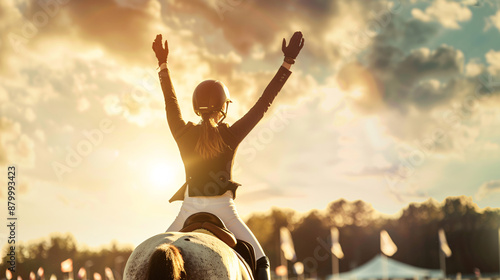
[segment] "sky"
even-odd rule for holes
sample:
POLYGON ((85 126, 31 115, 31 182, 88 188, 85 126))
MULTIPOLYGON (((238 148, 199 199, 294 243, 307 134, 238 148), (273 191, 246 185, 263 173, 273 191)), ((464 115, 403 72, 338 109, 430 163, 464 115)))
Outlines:
MULTIPOLYGON (((0 169, 0 206, 7 209, 7 168, 16 167, 15 215, 18 219, 16 237, 21 242, 33 241, 55 232, 72 233, 79 242, 92 246, 108 245, 111 240, 135 245, 155 234, 165 231, 177 214, 181 202, 167 203, 169 199, 184 182, 184 172, 179 152, 166 123, 164 104, 157 74, 157 62, 150 45, 158 33, 169 42, 168 63, 184 119, 199 122, 192 109, 191 98, 195 86, 205 79, 218 79, 226 84, 231 94, 228 123, 234 123, 253 105, 282 63, 281 42, 299 30, 304 34, 305 45, 291 69, 292 74, 264 118, 239 147, 232 178, 241 184, 235 202, 242 218, 277 207, 290 208, 300 212, 324 208, 331 202, 340 199, 366 201, 382 214, 395 215, 410 203, 433 199, 439 202, 450 196, 468 195, 480 208, 500 208, 500 72, 500 2, 491 0, 409 0, 405 1, 321 0, 214 0, 210 1, 144 0, 9 0, 0 2, 0 169)), ((1 227, 0 243, 7 241, 7 227, 1 227)), ((8 212, 1 211, 2 219, 6 221, 8 212)))

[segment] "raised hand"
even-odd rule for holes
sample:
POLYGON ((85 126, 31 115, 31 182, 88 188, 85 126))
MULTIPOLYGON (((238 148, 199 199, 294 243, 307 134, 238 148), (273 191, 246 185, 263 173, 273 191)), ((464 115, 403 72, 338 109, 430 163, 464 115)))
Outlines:
POLYGON ((295 59, 304 45, 304 39, 302 34, 299 30, 293 34, 293 35, 290 40, 288 46, 286 46, 286 41, 284 37, 283 39, 282 46, 282 50, 285 56, 290 58, 295 59))
POLYGON ((152 45, 152 48, 158 60, 158 65, 160 65, 165 62, 167 61, 167 57, 169 52, 168 47, 168 43, 166 39, 165 42, 165 47, 163 47, 162 42, 162 35, 158 34, 155 39, 152 45))

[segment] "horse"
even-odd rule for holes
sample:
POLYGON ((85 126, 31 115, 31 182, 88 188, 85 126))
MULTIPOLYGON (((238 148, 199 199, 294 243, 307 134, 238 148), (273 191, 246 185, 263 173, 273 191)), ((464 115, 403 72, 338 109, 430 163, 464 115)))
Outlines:
POLYGON ((232 247, 237 247, 238 242, 217 217, 207 213, 198 213, 187 219, 183 229, 179 232, 167 232, 155 235, 149 238, 136 247, 126 263, 123 280, 189 280, 194 279, 203 280, 207 279, 236 280, 254 280, 252 268, 247 258, 236 252, 232 247), (213 222, 204 222, 207 218, 213 222))

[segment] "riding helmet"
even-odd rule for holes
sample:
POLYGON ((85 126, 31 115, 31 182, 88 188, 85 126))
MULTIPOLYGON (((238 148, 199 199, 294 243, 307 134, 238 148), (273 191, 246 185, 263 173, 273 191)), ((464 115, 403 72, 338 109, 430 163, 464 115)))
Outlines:
POLYGON ((193 95, 193 106, 194 110, 197 115, 201 115, 205 113, 209 113, 217 111, 222 111, 224 104, 231 102, 229 92, 226 86, 221 82, 217 80, 205 80, 198 85, 195 89, 193 95))

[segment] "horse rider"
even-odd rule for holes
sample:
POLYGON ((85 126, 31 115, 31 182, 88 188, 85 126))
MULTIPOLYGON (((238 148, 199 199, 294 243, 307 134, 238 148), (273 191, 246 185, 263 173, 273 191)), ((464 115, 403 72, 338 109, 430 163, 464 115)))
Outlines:
POLYGON ((263 117, 273 101, 287 80, 291 73, 290 69, 300 51, 304 45, 304 39, 301 32, 295 32, 287 45, 284 38, 282 44, 282 50, 284 54, 284 60, 277 72, 260 97, 247 113, 232 125, 223 122, 227 114, 228 106, 231 102, 228 89, 220 80, 207 80, 202 82, 195 88, 192 99, 195 113, 202 118, 198 124, 185 121, 182 117, 168 67, 167 60, 169 52, 167 40, 162 45, 162 34, 157 35, 152 47, 158 60, 160 81, 165 100, 167 121, 172 134, 178 146, 185 169, 186 181, 168 202, 183 201, 178 215, 167 231, 179 231, 188 217, 196 212, 209 212, 219 217, 230 231, 239 239, 249 242, 253 246, 256 260, 256 275, 258 280, 270 279, 270 264, 259 242, 237 213, 234 202, 237 188, 241 185, 232 180, 232 168, 236 150, 241 142, 263 117))

